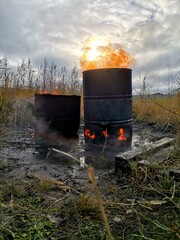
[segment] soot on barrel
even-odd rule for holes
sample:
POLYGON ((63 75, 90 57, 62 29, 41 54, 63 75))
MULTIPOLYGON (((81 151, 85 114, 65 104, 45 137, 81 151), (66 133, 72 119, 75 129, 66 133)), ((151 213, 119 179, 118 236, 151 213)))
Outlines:
POLYGON ((56 131, 60 134, 66 137, 72 137, 77 136, 78 128, 79 130, 80 120, 80 96, 72 95, 61 95, 41 94, 35 94, 35 105, 36 127, 36 133, 41 134, 47 133, 52 131, 56 131))
POLYGON ((108 145, 113 146, 120 145, 126 147, 130 147, 132 140, 132 70, 125 68, 106 68, 104 69, 100 69, 88 70, 83 72, 83 81, 84 103, 84 111, 85 133, 85 138, 86 142, 98 143, 102 143, 106 140, 108 145))

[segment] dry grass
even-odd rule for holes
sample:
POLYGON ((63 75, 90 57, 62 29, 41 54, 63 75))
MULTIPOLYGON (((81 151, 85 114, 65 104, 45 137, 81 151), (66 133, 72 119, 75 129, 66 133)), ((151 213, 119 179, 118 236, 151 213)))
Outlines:
MULTIPOLYGON (((79 73, 77 67, 75 67, 71 70, 69 70, 65 67, 58 68, 54 63, 49 64, 45 58, 43 65, 37 69, 33 69, 30 59, 26 61, 23 60, 20 66, 18 66, 16 70, 12 70, 8 65, 8 62, 6 58, 0 60, 0 77, 1 81, 0 84, 0 121, 1 129, 4 129, 3 125, 9 123, 14 124, 12 125, 21 124, 28 121, 24 115, 22 110, 22 114, 18 109, 23 109, 23 101, 29 100, 33 101, 34 95, 36 93, 45 93, 67 95, 82 95, 82 89, 81 85, 79 81, 79 73)), ((26 112, 26 106, 24 112, 26 112)))
MULTIPOLYGON (((59 182, 33 176, 26 175, 21 179, 10 178, 7 173, 11 171, 12 166, 8 163, 0 159, 0 239, 32 240, 33 239, 66 239, 71 240, 87 239, 98 240, 113 239, 117 240, 124 239, 142 239, 162 240, 169 239, 180 239, 180 223, 179 219, 180 201, 180 186, 178 182, 166 175, 159 175, 156 169, 138 168, 134 169, 133 174, 127 177, 110 175, 103 176, 96 180, 92 171, 89 172, 89 178, 93 184, 96 195, 87 190, 87 186, 85 186, 85 192, 81 193, 59 182)), ((179 159, 180 139, 180 110, 179 106, 180 100, 180 93, 174 96, 168 96, 164 98, 156 98, 142 97, 133 101, 133 111, 134 115, 138 120, 165 125, 175 125, 177 130, 177 141, 171 158, 179 159)), ((4 83, 0 88, 0 124, 11 120, 15 123, 21 122, 24 118, 17 110, 17 104, 15 109, 15 113, 12 117, 12 106, 17 99, 32 98, 34 94, 42 87, 37 82, 31 70, 32 77, 29 81, 29 85, 23 85, 24 74, 19 74, 26 69, 23 64, 17 76, 8 74, 2 75, 4 83)), ((72 73, 71 77, 67 73, 66 69, 63 68, 57 82, 57 86, 60 94, 74 94, 82 91, 77 82, 76 72, 72 73)), ((50 77, 47 82, 44 82, 44 86, 50 89, 54 88, 54 81, 56 77, 54 64, 48 68, 47 62, 44 62, 44 71, 50 77), (54 74, 49 70, 54 69, 54 74)), ((27 64, 29 72, 32 68, 27 64)), ((40 69, 43 75, 43 68, 40 69)), ((42 81, 42 74, 40 78, 42 81)))
POLYGON ((164 98, 158 98, 160 97, 153 98, 150 96, 142 96, 138 99, 134 99, 133 102, 133 111, 134 115, 137 120, 145 121, 155 123, 166 124, 170 124, 178 126, 180 125, 180 93, 175 94, 177 95, 162 97, 164 98))
MULTIPOLYGON (((30 240, 35 239, 39 240, 44 239, 66 239, 70 240, 89 239, 95 240, 112 239, 112 237, 108 237, 106 228, 103 223, 101 213, 99 199, 92 194, 92 189, 81 194, 77 194, 73 191, 67 192, 59 188, 54 188, 54 183, 45 186, 35 178, 26 177, 17 179, 10 177, 6 174, 2 175, 4 166, 7 170, 8 166, 2 163, 0 167, 0 239, 26 239, 30 240)), ((180 228, 179 215, 180 203, 179 199, 180 189, 179 183, 167 176, 159 176, 157 179, 157 173, 149 171, 145 167, 144 171, 139 171, 134 175, 128 177, 109 175, 103 176, 98 179, 97 184, 93 181, 98 189, 98 196, 101 191, 101 199, 107 215, 112 235, 114 240, 127 239, 155 239, 165 240, 168 239, 179 239, 180 235, 180 228)))

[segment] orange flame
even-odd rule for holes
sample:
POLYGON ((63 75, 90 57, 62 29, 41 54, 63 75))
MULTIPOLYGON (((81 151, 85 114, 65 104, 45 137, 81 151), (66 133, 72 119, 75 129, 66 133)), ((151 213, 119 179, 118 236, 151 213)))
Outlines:
POLYGON ((41 90, 40 89, 39 94, 43 94, 41 95, 46 94, 59 95, 59 91, 57 90, 53 90, 50 92, 49 92, 46 90, 41 90))
POLYGON ((59 95, 59 91, 54 89, 54 90, 51 91, 51 94, 54 95, 59 95))
POLYGON ((47 94, 49 93, 45 90, 41 90, 40 89, 39 94, 47 94))
POLYGON ((89 129, 85 129, 85 130, 84 134, 90 138, 93 139, 95 139, 95 134, 91 134, 89 129))
POLYGON ((82 55, 80 59, 80 64, 82 68, 82 71, 87 70, 101 68, 127 68, 135 62, 134 58, 128 54, 125 50, 118 45, 118 47, 116 44, 116 47, 111 44, 107 43, 107 41, 101 39, 89 38, 85 41, 82 55))
POLYGON ((124 129, 122 128, 119 129, 119 133, 118 140, 121 141, 126 141, 127 139, 124 134, 124 129))
POLYGON ((107 130, 103 130, 103 134, 106 139, 108 136, 107 130))

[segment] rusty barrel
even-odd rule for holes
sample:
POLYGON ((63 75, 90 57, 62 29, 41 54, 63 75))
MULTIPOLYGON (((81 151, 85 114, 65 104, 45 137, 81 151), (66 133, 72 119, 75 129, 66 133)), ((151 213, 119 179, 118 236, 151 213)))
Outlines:
POLYGON ((82 97, 75 95, 63 95, 41 94, 35 94, 35 107, 36 127, 36 131, 43 134, 43 132, 57 131, 60 135, 61 134, 66 137, 70 137, 77 136, 78 128, 79 130, 80 120, 80 98, 82 97))
POLYGON ((87 70, 83 72, 83 82, 84 104, 84 114, 85 130, 89 132, 89 137, 87 135, 86 138, 91 138, 94 133, 94 138, 92 137, 92 142, 104 141, 105 133, 107 134, 107 140, 112 145, 117 142, 123 142, 123 146, 124 145, 130 146, 132 139, 132 70, 125 68, 107 68, 101 69, 87 70))

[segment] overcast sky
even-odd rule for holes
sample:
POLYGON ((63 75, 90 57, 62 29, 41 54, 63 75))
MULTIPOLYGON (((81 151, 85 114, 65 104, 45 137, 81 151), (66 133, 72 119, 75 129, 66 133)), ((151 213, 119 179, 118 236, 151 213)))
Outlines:
POLYGON ((0 59, 5 55, 8 59, 10 64, 18 64, 23 59, 31 58, 33 66, 37 66, 43 63, 44 56, 49 62, 53 62, 59 66, 66 66, 68 67, 79 66, 79 61, 84 42, 88 37, 99 36, 110 39, 113 44, 118 43, 134 57, 137 63, 132 66, 133 74, 133 86, 138 86, 140 78, 147 74, 147 81, 151 88, 158 90, 170 87, 169 84, 174 84, 174 80, 170 80, 170 73, 175 78, 180 76, 176 75, 180 69, 180 0, 30 0, 0 0, 0 59))

